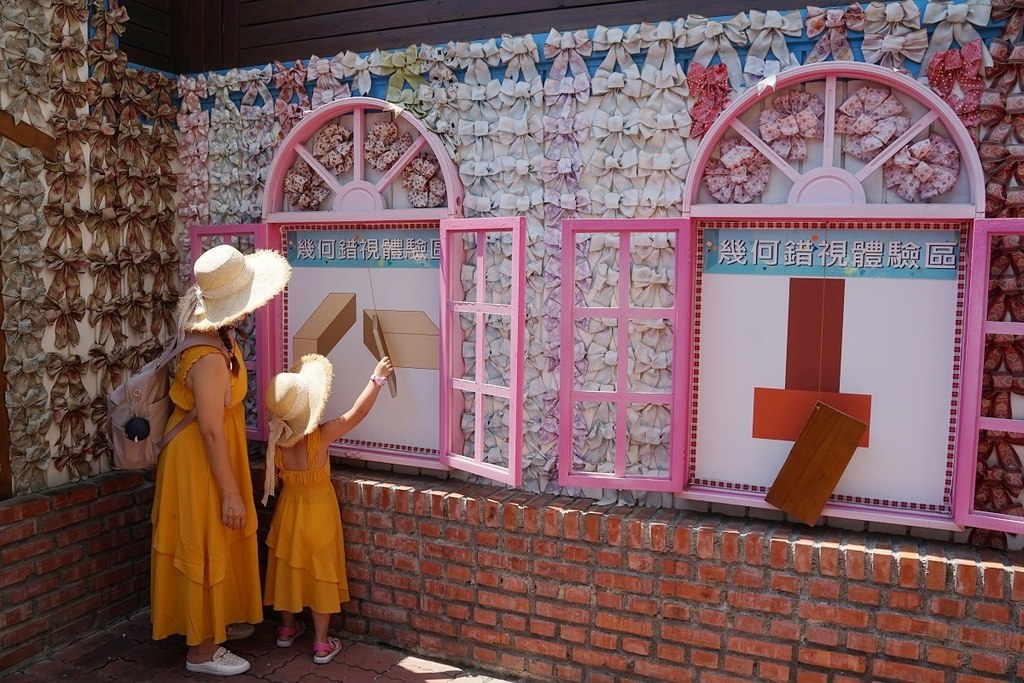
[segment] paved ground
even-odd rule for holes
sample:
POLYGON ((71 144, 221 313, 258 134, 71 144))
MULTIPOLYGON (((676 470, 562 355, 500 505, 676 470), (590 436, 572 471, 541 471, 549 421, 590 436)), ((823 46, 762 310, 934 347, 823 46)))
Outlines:
POLYGON ((182 636, 153 642, 150 637, 149 615, 147 610, 117 623, 58 652, 50 659, 40 662, 4 679, 5 683, 50 683, 58 681, 80 683, 117 683, 132 682, 169 683, 181 680, 286 683, 325 683, 329 681, 348 683, 517 683, 513 681, 408 655, 396 649, 364 642, 341 636, 345 646, 335 660, 323 666, 312 663, 310 635, 303 635, 292 648, 278 648, 275 644, 277 622, 267 620, 258 626, 255 635, 248 639, 230 643, 230 650, 252 661, 250 672, 228 678, 187 672, 185 668, 185 645, 182 636))

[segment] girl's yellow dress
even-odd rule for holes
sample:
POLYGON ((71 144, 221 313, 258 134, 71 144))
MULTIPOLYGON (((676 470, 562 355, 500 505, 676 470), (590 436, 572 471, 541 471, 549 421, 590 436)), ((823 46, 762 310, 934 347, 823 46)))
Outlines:
MULTIPOLYGON (((231 466, 247 509, 245 530, 235 531, 223 526, 220 496, 211 473, 197 419, 192 421, 166 446, 159 459, 152 517, 153 531, 151 562, 151 608, 154 640, 173 634, 184 634, 190 647, 210 638, 219 643, 225 641, 227 624, 262 621, 256 530, 258 525, 248 458, 243 401, 248 387, 244 362, 236 345, 234 350, 238 372, 230 381, 230 406, 225 409, 225 430, 231 466)), ((192 366, 204 355, 221 351, 211 346, 195 346, 182 353, 169 392, 175 408, 167 424, 168 430, 196 405, 194 394, 184 383, 192 366)))
POLYGON ((349 598, 340 510, 335 491, 331 483, 329 459, 317 468, 316 462, 320 447, 320 428, 306 436, 308 469, 300 471, 284 469, 279 447, 274 457, 282 482, 282 490, 277 502, 267 540, 268 552, 264 602, 276 610, 297 613, 308 607, 319 613, 337 613, 349 598))

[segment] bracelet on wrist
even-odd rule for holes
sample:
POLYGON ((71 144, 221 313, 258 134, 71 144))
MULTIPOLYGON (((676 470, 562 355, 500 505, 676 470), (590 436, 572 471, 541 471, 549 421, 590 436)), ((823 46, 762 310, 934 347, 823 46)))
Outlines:
POLYGON ((370 378, 369 378, 371 382, 375 383, 378 387, 383 386, 387 379, 386 377, 380 376, 375 374, 371 374, 370 378))

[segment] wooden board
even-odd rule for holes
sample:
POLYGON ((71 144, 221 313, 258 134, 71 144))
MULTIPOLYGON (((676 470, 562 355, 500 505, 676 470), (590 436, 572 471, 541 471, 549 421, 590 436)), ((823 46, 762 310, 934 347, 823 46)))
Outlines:
POLYGON ((815 405, 787 458, 765 498, 767 502, 800 521, 813 526, 846 468, 867 428, 866 424, 820 401, 815 405))

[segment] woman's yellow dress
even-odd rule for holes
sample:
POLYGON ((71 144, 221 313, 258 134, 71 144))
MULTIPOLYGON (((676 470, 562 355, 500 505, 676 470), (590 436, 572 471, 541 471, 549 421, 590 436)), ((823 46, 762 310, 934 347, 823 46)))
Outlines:
MULTIPOLYGON (((159 459, 152 516, 153 530, 151 561, 151 609, 154 640, 174 634, 184 634, 189 647, 211 638, 218 643, 225 641, 227 624, 263 621, 256 533, 258 527, 248 456, 243 402, 248 388, 245 366, 236 344, 234 352, 239 370, 230 381, 230 406, 225 409, 224 425, 232 469, 246 507, 246 527, 236 532, 222 524, 220 497, 207 458, 197 419, 192 421, 166 446, 159 459)), ((166 426, 168 430, 195 406, 195 396, 185 383, 189 371, 203 355, 222 352, 208 345, 189 348, 181 355, 169 392, 175 408, 166 426)))
POLYGON ((306 437, 308 470, 288 470, 283 467, 280 448, 276 449, 275 460, 282 482, 282 490, 276 505, 267 540, 268 552, 264 602, 276 610, 297 613, 308 607, 319 613, 337 613, 349 598, 340 509, 330 475, 329 459, 317 468, 316 463, 320 449, 320 431, 318 427, 306 437))

